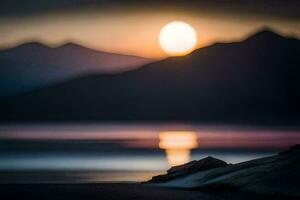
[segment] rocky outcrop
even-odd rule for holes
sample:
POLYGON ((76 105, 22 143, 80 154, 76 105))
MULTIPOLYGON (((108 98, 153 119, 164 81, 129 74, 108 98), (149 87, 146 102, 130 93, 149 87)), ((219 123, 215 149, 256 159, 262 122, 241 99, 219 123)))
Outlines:
POLYGON ((215 168, 227 166, 228 164, 225 162, 210 156, 203 159, 196 161, 195 160, 185 164, 177 166, 171 167, 171 168, 167 170, 167 174, 155 176, 148 182, 155 183, 165 182, 179 177, 206 170, 215 168))
POLYGON ((197 171, 196 169, 189 173, 188 170, 193 166, 195 166, 196 162, 170 169, 174 173, 169 173, 165 175, 161 175, 162 180, 154 177, 148 182, 157 184, 155 185, 182 188, 188 188, 196 190, 211 190, 215 191, 221 188, 233 188, 240 191, 249 192, 261 195, 270 196, 280 196, 289 199, 300 199, 300 153, 300 145, 294 145, 288 150, 273 156, 230 165, 226 165, 219 167, 205 169, 201 168, 197 171), (174 174, 178 173, 184 171, 180 176, 175 176, 174 174))
POLYGON ((300 144, 296 144, 296 145, 291 146, 288 150, 280 152, 280 154, 285 154, 294 153, 292 152, 300 151, 300 144))

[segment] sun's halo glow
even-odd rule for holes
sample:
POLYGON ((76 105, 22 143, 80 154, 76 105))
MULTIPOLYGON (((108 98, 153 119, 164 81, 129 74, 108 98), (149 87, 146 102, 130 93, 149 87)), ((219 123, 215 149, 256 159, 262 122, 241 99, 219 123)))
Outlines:
POLYGON ((168 54, 170 56, 182 56, 187 54, 194 50, 197 43, 197 34, 195 30, 192 26, 187 23, 180 21, 174 21, 165 25, 161 30, 159 36, 159 43, 164 52, 168 54))

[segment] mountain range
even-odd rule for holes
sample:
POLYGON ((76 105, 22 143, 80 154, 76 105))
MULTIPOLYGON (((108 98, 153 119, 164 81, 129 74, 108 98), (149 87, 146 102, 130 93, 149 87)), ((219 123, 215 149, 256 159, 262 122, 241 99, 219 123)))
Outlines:
POLYGON ((41 43, 31 42, 10 49, 0 50, 0 97, 12 96, 57 83, 63 80, 75 78, 76 76, 93 73, 112 73, 129 70, 150 62, 153 60, 140 57, 96 51, 73 43, 67 43, 61 46, 55 48, 49 47, 41 43))
POLYGON ((133 70, 115 74, 95 74, 85 75, 11 98, 1 103, 0 116, 1 121, 116 121, 176 121, 214 123, 272 124, 300 124, 300 92, 299 88, 300 40, 282 36, 268 29, 264 29, 241 41, 229 43, 218 43, 198 49, 186 56, 180 57, 173 57, 147 64, 140 68, 133 70))

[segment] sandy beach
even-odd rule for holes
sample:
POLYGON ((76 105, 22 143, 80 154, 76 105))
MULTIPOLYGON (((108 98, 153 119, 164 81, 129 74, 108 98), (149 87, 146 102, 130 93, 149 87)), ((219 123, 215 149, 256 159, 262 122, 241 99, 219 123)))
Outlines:
POLYGON ((212 200, 235 199, 241 199, 245 200, 249 199, 281 199, 274 197, 256 196, 256 194, 227 191, 221 191, 207 192, 176 189, 146 185, 138 183, 96 183, 94 184, 4 184, 0 185, 0 189, 1 199, 14 200, 14 199, 47 200, 56 199, 54 200, 75 199, 73 200, 82 199, 108 199, 113 200, 117 199, 144 200, 154 200, 158 199, 169 200, 178 200, 191 199, 212 200))

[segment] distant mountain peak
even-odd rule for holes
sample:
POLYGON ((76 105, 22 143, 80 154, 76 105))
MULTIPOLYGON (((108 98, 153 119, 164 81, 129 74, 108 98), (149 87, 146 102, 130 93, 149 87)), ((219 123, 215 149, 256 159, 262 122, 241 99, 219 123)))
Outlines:
POLYGON ((277 34, 278 35, 274 29, 268 26, 264 26, 260 28, 256 31, 257 34, 260 33, 275 34, 277 34))
POLYGON ((250 35, 247 40, 261 40, 274 39, 285 38, 285 37, 281 35, 272 29, 268 27, 263 27, 253 34, 250 35))
POLYGON ((56 47, 49 46, 46 44, 42 42, 36 41, 30 41, 32 42, 24 43, 20 44, 15 47, 7 49, 3 49, 5 52, 5 50, 20 49, 24 48, 32 50, 41 49, 60 49, 64 48, 71 49, 89 49, 89 48, 82 46, 78 44, 72 42, 68 42, 63 44, 56 47))
POLYGON ((255 34, 255 36, 276 36, 283 37, 275 31, 271 30, 273 29, 267 28, 263 28, 265 29, 262 29, 255 34))
POLYGON ((67 42, 63 44, 56 47, 57 48, 87 48, 85 47, 84 47, 78 44, 71 42, 67 42))
POLYGON ((3 49, 3 51, 5 51, 15 49, 20 49, 24 48, 28 49, 26 48, 31 49, 47 49, 52 48, 47 45, 41 42, 33 41, 32 42, 24 43, 20 44, 15 47, 7 49, 3 49))
POLYGON ((32 41, 32 42, 20 44, 19 46, 34 46, 45 47, 49 47, 49 46, 41 42, 36 41, 32 41))

